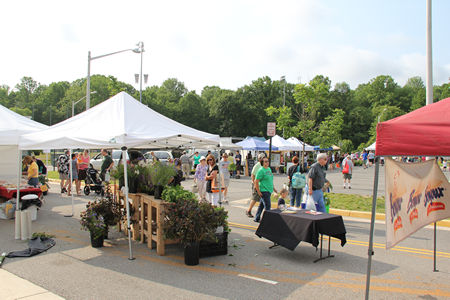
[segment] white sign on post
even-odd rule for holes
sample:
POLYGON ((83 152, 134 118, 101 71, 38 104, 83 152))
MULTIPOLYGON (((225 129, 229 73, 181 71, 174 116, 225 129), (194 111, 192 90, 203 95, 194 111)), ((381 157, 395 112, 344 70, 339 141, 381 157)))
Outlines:
POLYGON ((267 125, 267 136, 271 137, 276 135, 276 123, 274 122, 268 122, 267 125))

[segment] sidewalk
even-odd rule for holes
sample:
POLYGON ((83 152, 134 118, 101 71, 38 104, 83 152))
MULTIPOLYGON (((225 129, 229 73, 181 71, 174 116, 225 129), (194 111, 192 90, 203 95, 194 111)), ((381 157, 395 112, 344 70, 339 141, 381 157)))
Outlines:
POLYGON ((0 269, 0 280, 1 284, 0 293, 0 299, 4 300, 17 299, 44 300, 61 299, 65 299, 52 293, 45 289, 32 283, 13 274, 3 269, 0 269))

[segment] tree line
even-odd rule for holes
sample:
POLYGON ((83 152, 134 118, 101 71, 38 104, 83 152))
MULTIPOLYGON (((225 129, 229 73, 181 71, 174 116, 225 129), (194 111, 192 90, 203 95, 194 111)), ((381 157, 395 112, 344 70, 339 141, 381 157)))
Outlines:
MULTIPOLYGON (((266 122, 277 121, 277 134, 287 137, 294 136, 310 144, 328 147, 334 144, 339 146, 345 151, 359 150, 375 141, 377 123, 402 115, 425 105, 425 85, 420 77, 411 77, 404 86, 400 86, 391 76, 385 75, 378 76, 352 90, 346 82, 336 83, 333 88, 329 77, 318 75, 307 83, 294 84, 281 80, 273 80, 267 76, 259 78, 246 85, 235 90, 223 89, 217 86, 205 86, 199 95, 196 91, 189 91, 182 82, 174 78, 169 78, 159 86, 151 86, 142 91, 142 103, 162 114, 183 124, 200 130, 225 136, 243 137, 250 136, 266 136, 266 122)), ((8 85, 0 85, 0 104, 24 116, 30 116, 33 120, 51 126, 72 116, 72 101, 77 101, 86 95, 86 78, 80 79, 71 82, 61 81, 46 85, 40 84, 30 77, 23 77, 13 90, 8 85)), ((112 76, 94 75, 91 79, 91 91, 96 91, 91 97, 91 108, 123 90, 139 100, 139 92, 132 85, 119 81, 112 76)), ((450 82, 434 87, 434 102, 450 97, 450 82)), ((75 105, 75 115, 85 110, 85 101, 75 105)))

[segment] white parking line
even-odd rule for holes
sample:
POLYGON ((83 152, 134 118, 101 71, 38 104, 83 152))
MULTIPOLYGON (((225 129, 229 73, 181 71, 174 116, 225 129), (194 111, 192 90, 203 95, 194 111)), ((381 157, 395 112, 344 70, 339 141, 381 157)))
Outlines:
POLYGON ((245 274, 238 274, 238 276, 254 280, 259 281, 266 283, 273 284, 271 285, 275 285, 279 282, 274 281, 261 278, 252 276, 245 274))

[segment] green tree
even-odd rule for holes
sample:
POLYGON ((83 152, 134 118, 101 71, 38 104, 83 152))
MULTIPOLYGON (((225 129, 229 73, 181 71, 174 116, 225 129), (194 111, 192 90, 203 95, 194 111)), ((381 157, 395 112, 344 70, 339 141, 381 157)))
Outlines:
POLYGON ((344 118, 345 112, 341 109, 334 109, 333 114, 326 117, 324 121, 320 124, 317 136, 314 140, 315 144, 319 144, 322 148, 326 148, 330 147, 334 144, 338 143, 342 139, 341 134, 344 122, 344 118))

